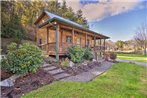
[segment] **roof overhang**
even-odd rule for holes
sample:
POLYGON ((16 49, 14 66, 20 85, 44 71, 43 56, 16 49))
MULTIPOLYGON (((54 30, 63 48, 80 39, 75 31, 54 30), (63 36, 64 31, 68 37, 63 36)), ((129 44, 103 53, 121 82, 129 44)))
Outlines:
POLYGON ((47 25, 48 24, 50 24, 55 21, 68 25, 74 27, 78 29, 80 29, 87 32, 92 32, 92 33, 102 37, 104 39, 109 39, 109 37, 98 33, 83 27, 80 27, 73 24, 71 24, 63 20, 61 20, 57 18, 53 17, 55 18, 52 18, 40 25, 37 27, 41 28, 47 25))

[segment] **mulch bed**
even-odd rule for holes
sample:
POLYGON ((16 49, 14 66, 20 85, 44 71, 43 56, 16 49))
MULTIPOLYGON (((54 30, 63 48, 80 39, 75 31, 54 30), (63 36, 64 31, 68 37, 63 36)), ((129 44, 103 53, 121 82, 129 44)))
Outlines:
POLYGON ((2 68, 0 72, 1 74, 1 81, 2 81, 12 76, 13 74, 3 69, 2 68))
POLYGON ((13 87, 3 87, 1 88, 1 92, 2 96, 0 97, 5 98, 19 98, 26 93, 32 91, 30 90, 34 90, 44 85, 52 83, 54 80, 54 79, 50 74, 46 73, 43 69, 40 69, 36 72, 38 73, 32 73, 25 76, 19 77, 20 78, 16 79, 15 84, 13 87))
POLYGON ((68 67, 60 67, 64 70, 66 70, 64 71, 70 74, 75 75, 76 75, 87 71, 97 66, 101 66, 101 63, 99 62, 88 62, 87 65, 80 64, 80 66, 68 67))

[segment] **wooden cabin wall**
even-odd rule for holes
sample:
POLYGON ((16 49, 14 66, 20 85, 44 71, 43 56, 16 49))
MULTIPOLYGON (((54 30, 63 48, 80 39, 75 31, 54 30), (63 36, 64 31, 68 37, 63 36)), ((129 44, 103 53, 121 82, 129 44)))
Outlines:
POLYGON ((49 29, 49 39, 48 37, 49 43, 55 43, 56 41, 56 31, 51 29, 49 29))
POLYGON ((87 38, 90 42, 90 46, 92 46, 92 36, 88 35, 87 34, 87 38))
MULTIPOLYGON (((62 32, 62 37, 60 37, 60 40, 62 41, 59 42, 66 43, 66 36, 71 36, 72 38, 72 32, 67 30, 63 30, 60 32, 60 36, 62 32), (61 39, 62 39, 63 40, 61 40, 61 39)), ((72 44, 71 42, 70 44, 72 44)))
POLYGON ((49 19, 49 18, 50 17, 45 14, 38 22, 37 24, 39 25, 45 22, 49 19))
POLYGON ((42 29, 38 29, 37 34, 37 43, 40 44, 39 41, 40 43, 40 38, 42 40, 42 44, 46 44, 47 42, 47 29, 45 28, 40 28, 42 29))

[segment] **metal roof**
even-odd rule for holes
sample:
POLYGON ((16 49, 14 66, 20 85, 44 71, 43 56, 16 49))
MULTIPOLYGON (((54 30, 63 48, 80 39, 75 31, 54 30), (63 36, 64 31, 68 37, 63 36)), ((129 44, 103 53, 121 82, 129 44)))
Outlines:
POLYGON ((71 24, 73 24, 80 27, 84 27, 83 26, 79 24, 69 20, 62 17, 54 14, 47 11, 44 12, 51 18, 56 18, 67 22, 71 24))
POLYGON ((79 24, 64 18, 60 16, 54 14, 47 11, 43 11, 50 17, 50 19, 39 26, 40 27, 47 25, 49 22, 52 22, 56 20, 57 21, 67 24, 80 29, 88 32, 91 32, 100 36, 107 38, 109 38, 109 37, 98 33, 94 31, 88 29, 79 24))

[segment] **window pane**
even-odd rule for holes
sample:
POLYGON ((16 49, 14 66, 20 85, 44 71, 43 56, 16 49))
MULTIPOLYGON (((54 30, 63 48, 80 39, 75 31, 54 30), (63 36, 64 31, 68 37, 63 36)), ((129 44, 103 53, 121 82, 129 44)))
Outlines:
POLYGON ((70 36, 66 36, 66 41, 67 43, 71 43, 72 41, 72 37, 70 36))

